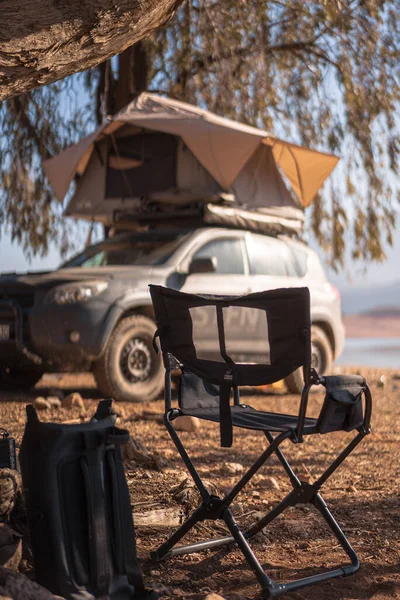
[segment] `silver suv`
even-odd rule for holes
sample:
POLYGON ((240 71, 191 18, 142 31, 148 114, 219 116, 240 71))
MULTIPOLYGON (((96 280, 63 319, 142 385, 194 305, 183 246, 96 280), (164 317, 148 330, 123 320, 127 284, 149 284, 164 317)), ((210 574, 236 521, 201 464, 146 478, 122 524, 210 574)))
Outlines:
MULTIPOLYGON (((339 295, 335 287, 328 282, 317 254, 303 243, 285 236, 272 237, 240 230, 208 227, 196 229, 158 229, 147 232, 119 234, 90 247, 52 273, 19 275, 5 274, 0 277, 0 384, 10 387, 27 387, 34 384, 45 371, 92 371, 101 392, 118 400, 141 401, 156 398, 161 393, 163 385, 163 370, 159 356, 153 351, 152 338, 155 328, 148 287, 150 283, 168 286, 185 292, 236 295, 283 287, 308 286, 311 294, 313 361, 320 374, 329 370, 333 360, 342 353, 344 342, 344 328, 341 320, 339 295)), ((235 360, 254 361, 261 356, 265 344, 260 335, 258 321, 239 311, 230 315, 230 351, 235 360)), ((208 313, 200 311, 196 318, 196 343, 201 343, 205 352, 212 353, 215 346, 215 324, 211 322, 208 313)), ((285 380, 290 391, 300 392, 302 384, 301 373, 295 372, 285 380)))

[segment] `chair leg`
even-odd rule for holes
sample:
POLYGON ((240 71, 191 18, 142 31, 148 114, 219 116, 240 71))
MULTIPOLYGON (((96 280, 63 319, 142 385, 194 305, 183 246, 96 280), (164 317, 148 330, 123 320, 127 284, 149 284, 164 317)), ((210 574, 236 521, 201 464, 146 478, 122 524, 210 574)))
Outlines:
POLYGON ((360 568, 360 563, 357 555, 340 527, 327 506, 321 495, 318 493, 315 498, 314 504, 321 514, 327 523, 340 544, 350 559, 352 564, 348 566, 343 567, 344 574, 349 575, 354 573, 360 568))
POLYGON ((272 590, 275 586, 274 582, 269 578, 255 555, 248 542, 245 535, 243 534, 235 520, 230 510, 226 509, 223 516, 224 520, 230 531, 235 541, 242 552, 248 564, 254 573, 263 591, 268 592, 272 590))
MULTIPOLYGON (((286 472, 294 488, 301 486, 301 482, 297 476, 294 472, 286 458, 283 453, 279 446, 275 449, 275 453, 278 459, 286 472)), ((272 433, 268 431, 263 432, 271 445, 274 441, 274 437, 272 433)))
POLYGON ((269 585, 270 580, 258 562, 243 534, 238 527, 228 506, 251 478, 261 467, 282 442, 291 435, 290 431, 281 433, 276 439, 272 438, 272 442, 248 470, 238 483, 223 499, 212 497, 204 485, 171 422, 172 410, 164 415, 164 421, 168 431, 203 498, 203 502, 181 526, 156 550, 151 555, 153 560, 158 561, 174 556, 197 552, 207 549, 216 549, 236 542, 242 551, 251 568, 256 574, 259 581, 265 586, 269 585), (199 522, 205 519, 216 519, 219 518, 225 521, 232 535, 221 538, 217 538, 192 544, 174 547, 184 535, 199 522), (211 506, 214 502, 215 507, 211 506))
POLYGON ((268 513, 248 529, 245 533, 246 538, 250 538, 255 536, 261 531, 278 516, 283 512, 290 506, 293 506, 293 496, 295 492, 293 490, 276 506, 268 513))
POLYGON ((177 554, 173 549, 177 542, 193 528, 200 521, 204 520, 205 508, 203 504, 200 504, 195 511, 183 523, 157 550, 152 552, 151 556, 153 560, 158 561, 177 554))
POLYGON ((283 584, 275 584, 271 592, 270 597, 276 597, 288 592, 296 590, 337 577, 347 576, 353 574, 358 570, 360 565, 358 557, 356 553, 352 547, 338 524, 329 510, 325 502, 318 492, 312 502, 322 515, 343 549, 349 557, 351 561, 351 565, 346 565, 311 576, 303 578, 283 584))
POLYGON ((358 557, 345 535, 329 510, 325 502, 314 485, 302 483, 302 489, 294 489, 273 509, 262 519, 247 530, 244 534, 246 539, 251 538, 263 529, 289 506, 294 506, 300 503, 310 503, 314 505, 321 514, 335 536, 339 543, 350 559, 351 564, 320 573, 316 575, 303 578, 284 584, 279 584, 273 582, 274 586, 270 590, 270 597, 275 597, 288 592, 303 588, 307 586, 340 576, 347 576, 353 574, 358 570, 360 565, 358 557))
POLYGON ((167 429, 197 487, 204 501, 180 527, 177 531, 152 554, 152 558, 158 560, 208 549, 214 549, 236 543, 261 586, 263 597, 270 599, 301 588, 330 579, 355 573, 359 567, 359 560, 354 550, 328 508, 319 491, 322 485, 340 465, 366 434, 362 431, 355 437, 319 478, 312 484, 301 481, 294 472, 279 446, 286 438, 291 437, 291 432, 284 432, 275 437, 269 432, 264 432, 270 444, 234 487, 222 499, 211 496, 202 481, 171 422, 172 411, 164 416, 167 429), (247 541, 261 531, 280 514, 289 507, 307 503, 313 504, 321 514, 352 563, 351 564, 283 584, 270 579, 247 541), (276 454, 291 482, 293 489, 285 498, 265 516, 243 533, 235 520, 229 506, 247 483, 266 461, 272 453, 276 454), (190 531, 197 523, 207 519, 213 520, 220 519, 224 521, 231 535, 177 547, 174 547, 184 535, 190 531))
POLYGON ((368 434, 363 431, 358 433, 348 445, 344 449, 319 478, 315 482, 314 484, 319 490, 327 480, 362 440, 368 434))
POLYGON ((283 441, 291 436, 291 430, 280 433, 277 437, 276 437, 247 471, 233 488, 226 495, 223 500, 226 505, 230 505, 235 498, 255 474, 264 464, 273 452, 275 452, 283 441))
POLYGON ((210 495, 208 491, 205 487, 197 471, 185 449, 175 429, 172 424, 171 420, 174 410, 172 410, 167 412, 164 416, 164 423, 169 433, 172 440, 173 441, 193 480, 198 489, 201 496, 204 501, 209 501, 210 495))

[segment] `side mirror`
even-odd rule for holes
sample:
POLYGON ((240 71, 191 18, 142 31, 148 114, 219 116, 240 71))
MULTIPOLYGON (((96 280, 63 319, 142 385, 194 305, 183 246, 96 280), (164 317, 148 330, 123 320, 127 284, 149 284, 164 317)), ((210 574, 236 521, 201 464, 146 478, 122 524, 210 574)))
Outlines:
POLYGON ((216 272, 217 265, 217 261, 216 257, 208 257, 206 258, 196 258, 190 263, 189 270, 189 274, 202 273, 211 273, 216 272))

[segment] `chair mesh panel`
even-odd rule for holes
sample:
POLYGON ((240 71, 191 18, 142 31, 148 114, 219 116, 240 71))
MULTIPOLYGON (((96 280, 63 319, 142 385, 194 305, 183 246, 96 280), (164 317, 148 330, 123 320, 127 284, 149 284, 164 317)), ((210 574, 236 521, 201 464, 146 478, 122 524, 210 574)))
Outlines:
MULTIPOLYGON (((219 386, 206 382, 190 372, 183 370, 180 380, 178 399, 182 413, 188 415, 215 422, 219 422, 219 405, 220 391, 219 386)), ((257 430, 283 431, 297 427, 298 415, 292 415, 263 412, 246 405, 231 406, 233 426, 257 430)), ((306 418, 304 433, 308 434, 316 432, 317 420, 313 418, 306 418)))
POLYGON ((183 370, 180 378, 179 387, 179 405, 182 410, 213 408, 218 409, 219 405, 220 388, 216 385, 208 382, 185 370, 183 370))

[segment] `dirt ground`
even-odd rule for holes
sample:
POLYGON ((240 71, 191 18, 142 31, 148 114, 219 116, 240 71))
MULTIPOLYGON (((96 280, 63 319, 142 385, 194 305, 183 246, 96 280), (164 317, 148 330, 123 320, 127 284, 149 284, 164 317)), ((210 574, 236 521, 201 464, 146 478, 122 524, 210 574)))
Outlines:
MULTIPOLYGON (((374 407, 371 433, 324 486, 322 494, 359 555, 362 565, 360 571, 352 577, 334 579, 287 595, 287 599, 328 600, 400 599, 400 373, 387 370, 362 369, 363 374, 371 385, 374 407)), ((208 551, 176 558, 153 565, 148 556, 174 529, 156 524, 148 526, 137 526, 138 548, 147 582, 155 582, 165 598, 201 599, 209 592, 216 592, 228 600, 259 598, 259 590, 253 575, 237 550, 208 551)), ((160 418, 163 408, 163 401, 146 404, 119 403, 116 408, 121 414, 120 423, 152 453, 157 452, 166 462, 161 471, 141 468, 128 460, 126 467, 134 514, 142 515, 164 509, 185 517, 194 500, 188 495, 176 494, 176 487, 188 477, 160 418)), ((319 515, 310 505, 289 509, 268 527, 264 534, 253 540, 253 548, 269 574, 279 581, 302 577, 338 564, 346 558, 319 515)), ((263 435, 236 429, 233 448, 220 449, 218 430, 215 424, 203 422, 198 430, 181 436, 201 475, 222 493, 227 491, 240 476, 231 471, 251 464, 265 445, 263 435)), ((25 405, 39 395, 53 395, 51 388, 61 389, 65 393, 78 390, 85 400, 85 412, 78 408, 41 411, 42 420, 88 419, 94 412, 98 395, 90 375, 46 376, 29 395, 0 393, 0 426, 9 429, 19 444, 23 435, 25 405)), ((291 487, 276 458, 272 457, 239 496, 233 508, 238 521, 243 526, 252 523, 282 498, 291 487)), ((300 446, 286 442, 282 447, 301 479, 311 481, 328 465, 353 434, 336 433, 324 436, 314 436, 300 446)), ((261 409, 296 412, 299 398, 278 390, 272 393, 246 393, 245 402, 261 409)), ((205 522, 183 541, 192 541, 226 534, 222 522, 205 522)), ((310 404, 310 416, 316 416, 321 402, 320 395, 313 395, 310 404)), ((356 373, 357 369, 341 370, 356 373)))

